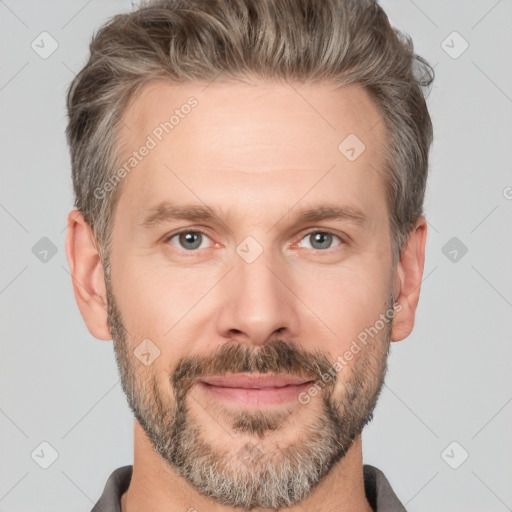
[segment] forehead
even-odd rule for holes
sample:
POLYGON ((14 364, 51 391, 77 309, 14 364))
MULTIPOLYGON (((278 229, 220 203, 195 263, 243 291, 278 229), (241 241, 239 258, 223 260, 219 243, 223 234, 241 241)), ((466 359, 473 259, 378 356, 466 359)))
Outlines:
POLYGON ((331 84, 302 85, 289 83, 254 82, 250 84, 239 82, 225 82, 176 84, 159 80, 146 84, 132 100, 124 112, 119 141, 125 164, 131 158, 133 165, 123 183, 123 195, 133 209, 142 209, 175 197, 178 189, 196 199, 236 202, 237 197, 243 205, 252 200, 262 207, 266 199, 286 204, 296 202, 310 185, 320 180, 308 193, 310 200, 316 196, 336 193, 341 198, 370 203, 364 195, 384 196, 383 172, 385 137, 384 125, 376 106, 362 87, 353 85, 336 88, 331 84))

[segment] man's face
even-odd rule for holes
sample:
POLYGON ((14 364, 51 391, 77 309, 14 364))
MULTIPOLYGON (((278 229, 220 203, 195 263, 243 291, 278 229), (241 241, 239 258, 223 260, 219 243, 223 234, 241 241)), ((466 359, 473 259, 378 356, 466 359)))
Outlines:
POLYGON ((172 85, 161 81, 148 84, 125 111, 121 139, 125 159, 144 145, 150 148, 125 178, 115 216, 108 283, 109 321, 124 390, 134 414, 158 453, 196 489, 226 505, 243 508, 287 506, 305 498, 344 455, 371 417, 385 373, 391 326, 378 321, 393 308, 390 234, 382 171, 385 134, 379 114, 365 91, 355 85, 338 89, 323 85, 304 87, 286 85, 225 83, 172 85), (300 377, 305 384, 280 390, 237 389, 206 385, 203 379, 234 374, 300 377), (179 120, 168 133, 160 127, 179 109, 179 120), (180 109, 191 95, 198 101, 196 107, 180 109), (373 327, 373 334, 362 344, 360 334, 373 327), (174 209, 174 215, 163 215, 166 206, 174 209))

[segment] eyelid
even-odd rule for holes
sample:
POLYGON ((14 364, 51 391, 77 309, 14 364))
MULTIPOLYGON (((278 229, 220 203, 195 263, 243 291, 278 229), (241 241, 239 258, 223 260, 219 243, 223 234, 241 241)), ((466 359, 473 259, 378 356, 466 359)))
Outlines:
MULTIPOLYGON (((338 245, 325 249, 305 248, 317 252, 328 252, 329 250, 333 250, 342 245, 347 243, 348 236, 331 229, 316 227, 318 228, 309 228, 305 231, 301 231, 297 236, 300 237, 292 244, 292 248, 296 246, 306 237, 314 233, 327 233, 332 235, 337 238, 340 242, 338 245)), ((210 248, 221 245, 216 242, 214 242, 212 238, 205 229, 197 227, 186 227, 166 235, 162 238, 164 243, 168 243, 173 238, 183 233, 200 233, 210 239, 213 245, 210 248)), ((184 249, 181 251, 192 254, 202 250, 208 249, 207 247, 202 249, 196 249, 187 251, 184 249)))
POLYGON ((314 233, 326 233, 332 235, 338 239, 340 243, 337 245, 326 249, 304 248, 312 251, 319 252, 327 252, 335 249, 347 243, 348 236, 342 234, 330 229, 326 228, 310 228, 306 231, 302 231, 298 236, 298 241, 292 245, 295 246, 299 244, 305 237, 309 236, 314 233))
MULTIPOLYGON (((183 228, 171 233, 164 236, 163 239, 163 243, 169 243, 171 239, 183 233, 199 233, 207 237, 212 242, 213 246, 218 245, 204 229, 200 228, 190 227, 186 227, 188 228, 183 228)), ((197 251, 207 249, 209 248, 205 248, 201 249, 188 250, 182 249, 183 252, 192 253, 199 252, 197 251)), ((177 249, 181 249, 178 246, 177 249)))

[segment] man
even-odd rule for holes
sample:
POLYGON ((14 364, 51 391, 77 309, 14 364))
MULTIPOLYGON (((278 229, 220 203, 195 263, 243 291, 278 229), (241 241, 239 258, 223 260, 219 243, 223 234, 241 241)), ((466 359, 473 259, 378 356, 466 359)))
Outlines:
POLYGON ((372 0, 178 0, 153 2, 111 20, 93 37, 89 62, 73 81, 68 94, 68 134, 77 207, 69 214, 66 247, 76 300, 92 336, 113 341, 123 389, 134 414, 134 464, 114 470, 94 511, 182 511, 286 510, 316 512, 405 510, 382 472, 362 461, 361 431, 369 422, 383 384, 390 342, 405 339, 413 328, 424 263, 426 224, 422 212, 432 128, 421 87, 431 84, 434 72, 414 51, 410 39, 392 29, 382 9, 372 0))

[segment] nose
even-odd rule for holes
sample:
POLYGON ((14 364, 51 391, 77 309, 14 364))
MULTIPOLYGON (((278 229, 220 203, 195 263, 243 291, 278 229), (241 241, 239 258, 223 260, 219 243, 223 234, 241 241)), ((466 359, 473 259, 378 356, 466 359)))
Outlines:
POLYGON ((298 335, 299 325, 298 304, 299 300, 294 294, 289 271, 285 263, 267 253, 263 252, 255 261, 248 263, 242 258, 235 255, 233 269, 222 283, 222 298, 217 319, 217 331, 220 336, 227 339, 248 343, 255 346, 264 344, 271 338, 295 339, 298 335))

